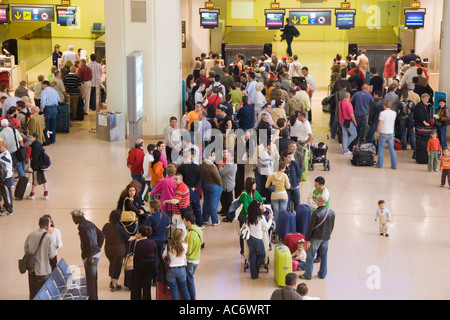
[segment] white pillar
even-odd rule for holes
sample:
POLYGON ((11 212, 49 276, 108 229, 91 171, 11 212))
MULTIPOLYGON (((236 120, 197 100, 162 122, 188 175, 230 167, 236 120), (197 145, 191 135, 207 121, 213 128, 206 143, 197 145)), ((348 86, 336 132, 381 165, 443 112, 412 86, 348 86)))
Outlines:
POLYGON ((126 93, 127 89, 126 78, 126 56, 135 50, 143 52, 144 60, 144 100, 143 135, 161 135, 164 127, 168 125, 170 116, 181 117, 182 92, 181 15, 180 0, 105 0, 105 19, 106 41, 107 75, 108 109, 126 113, 126 93), (132 12, 132 4, 145 5, 145 12, 132 12), (145 19, 138 22, 133 22, 137 17, 145 19))
POLYGON ((450 0, 444 0, 442 23, 441 38, 441 48, 440 71, 440 80, 439 91, 446 92, 450 95, 450 60, 447 58, 450 54, 450 19, 449 21, 450 13, 450 0))

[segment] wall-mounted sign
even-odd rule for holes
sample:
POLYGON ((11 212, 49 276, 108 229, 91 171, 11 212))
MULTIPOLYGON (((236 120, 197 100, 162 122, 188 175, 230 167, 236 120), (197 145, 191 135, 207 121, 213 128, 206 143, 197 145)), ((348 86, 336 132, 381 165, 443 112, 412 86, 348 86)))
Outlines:
POLYGON ((278 29, 282 29, 284 26, 284 20, 285 12, 283 11, 267 11, 265 12, 266 20, 266 29, 272 29, 270 30, 278 29))
POLYGON ((331 10, 293 10, 289 12, 289 24, 292 26, 331 26, 331 20, 332 15, 331 10))
POLYGON ((279 2, 272 2, 270 8, 273 10, 277 10, 281 8, 281 6, 279 2))
POLYGON ((354 29, 355 25, 355 20, 356 10, 340 10, 342 11, 337 11, 335 12, 336 18, 336 28, 339 29, 354 29))
POLYGON ((61 5, 64 6, 70 6, 71 4, 71 0, 61 0, 61 5))
POLYGON ((0 25, 3 24, 9 24, 10 22, 9 9, 10 11, 9 6, 5 5, 7 6, 0 6, 0 25))
POLYGON ((53 6, 41 5, 37 6, 29 5, 19 5, 11 4, 10 9, 11 7, 11 20, 19 22, 55 22, 55 14, 53 6))
POLYGON ((215 6, 216 5, 212 2, 209 1, 205 2, 205 8, 208 9, 213 9, 215 6))
POLYGON ((410 6, 410 8, 415 9, 420 9, 421 7, 421 2, 419 1, 411 1, 410 6))
POLYGON ((57 24, 59 26, 76 26, 76 19, 77 7, 75 6, 70 7, 64 6, 56 6, 57 24))
POLYGON ((341 2, 341 6, 339 7, 343 10, 352 8, 351 7, 351 3, 349 2, 341 2))

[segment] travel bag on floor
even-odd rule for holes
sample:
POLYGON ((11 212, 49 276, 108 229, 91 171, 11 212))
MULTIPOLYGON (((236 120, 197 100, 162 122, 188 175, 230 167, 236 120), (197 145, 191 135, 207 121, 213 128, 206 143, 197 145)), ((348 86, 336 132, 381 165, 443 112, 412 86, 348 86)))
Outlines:
MULTIPOLYGON (((285 235, 285 242, 284 240, 285 246, 287 246, 288 247, 292 255, 297 249, 297 246, 299 241, 301 240, 305 240, 305 238, 303 234, 299 233, 291 233, 285 235)), ((304 247, 306 252, 306 241, 303 243, 305 243, 304 247)))
POLYGON ((290 251, 288 247, 284 245, 275 246, 274 259, 274 274, 275 280, 277 285, 281 287, 285 286, 285 278, 287 274, 292 272, 292 256, 290 251))
POLYGON ((14 195, 14 197, 18 200, 23 200, 26 190, 28 182, 29 182, 29 178, 25 176, 19 176, 19 179, 15 188, 14 195))
POLYGON ((57 107, 58 109, 56 121, 56 132, 64 132, 68 133, 70 130, 70 118, 69 107, 66 105, 62 105, 57 107))
POLYGON ((283 241, 285 237, 286 234, 291 233, 295 233, 296 231, 296 223, 295 216, 293 213, 286 211, 280 211, 278 215, 278 220, 276 226, 276 233, 281 240, 283 241))
POLYGON ((373 153, 370 151, 364 151, 356 149, 353 153, 353 157, 351 161, 351 163, 355 166, 366 166, 370 167, 374 165, 375 161, 373 153))
POLYGON ((416 148, 414 153, 416 161, 419 164, 428 164, 428 153, 427 149, 428 143, 428 139, 417 139, 416 142, 416 148))
POLYGON ((303 234, 303 235, 306 234, 310 219, 311 219, 312 211, 310 206, 305 204, 300 204, 296 209, 296 213, 295 217, 296 221, 296 232, 303 234))

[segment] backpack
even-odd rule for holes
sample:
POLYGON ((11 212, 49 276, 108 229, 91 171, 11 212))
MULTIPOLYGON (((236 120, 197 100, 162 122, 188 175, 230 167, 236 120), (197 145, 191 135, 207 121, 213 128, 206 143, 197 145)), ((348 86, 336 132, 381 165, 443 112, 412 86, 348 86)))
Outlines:
POLYGON ((51 165, 51 161, 49 156, 47 155, 45 151, 43 151, 42 154, 42 158, 40 164, 40 169, 44 171, 49 170, 49 169, 51 165))

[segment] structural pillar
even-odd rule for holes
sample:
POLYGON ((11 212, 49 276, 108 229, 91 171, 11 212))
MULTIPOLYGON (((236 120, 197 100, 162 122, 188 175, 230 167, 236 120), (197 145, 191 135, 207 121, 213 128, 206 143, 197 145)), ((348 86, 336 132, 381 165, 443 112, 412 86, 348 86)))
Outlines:
POLYGON ((143 51, 144 85, 144 113, 142 118, 143 128, 143 135, 161 135, 168 124, 171 116, 176 116, 179 120, 182 115, 182 54, 181 31, 181 9, 180 0, 105 0, 105 18, 108 108, 111 111, 127 113, 127 68, 126 59, 127 55, 134 51, 143 51))

